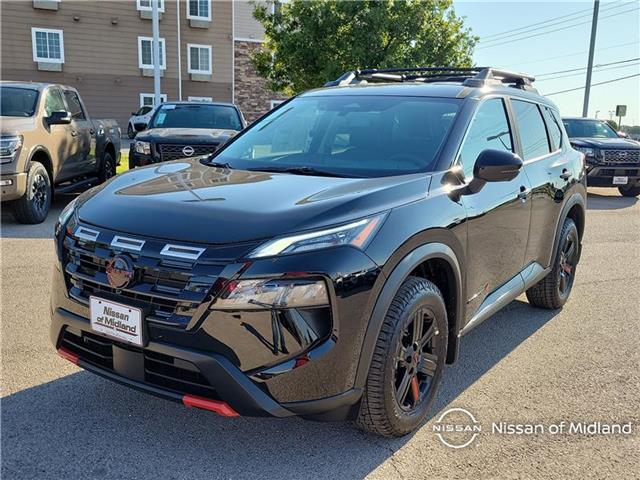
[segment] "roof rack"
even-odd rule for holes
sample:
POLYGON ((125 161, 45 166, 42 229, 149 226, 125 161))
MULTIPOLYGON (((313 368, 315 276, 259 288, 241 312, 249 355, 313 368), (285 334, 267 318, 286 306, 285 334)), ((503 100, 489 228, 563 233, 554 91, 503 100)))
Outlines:
POLYGON ((460 83, 464 86, 475 87, 482 87, 490 85, 500 85, 504 84, 524 90, 536 92, 532 85, 535 80, 534 76, 491 67, 472 67, 468 68, 456 67, 421 67, 415 68, 368 69, 349 71, 345 73, 337 79, 326 83, 325 86, 341 86, 364 83, 377 82, 423 82, 427 83, 438 82, 453 82, 460 83))

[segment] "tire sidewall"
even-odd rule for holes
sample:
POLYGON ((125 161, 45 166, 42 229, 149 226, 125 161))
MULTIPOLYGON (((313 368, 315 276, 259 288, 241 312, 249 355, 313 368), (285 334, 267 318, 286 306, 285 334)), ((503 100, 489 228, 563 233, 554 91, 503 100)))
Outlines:
POLYGON ((100 178, 101 182, 107 181, 115 176, 116 172, 115 160, 113 158, 110 153, 104 153, 103 160, 101 166, 100 174, 100 178), (108 169, 110 165, 111 171, 111 175, 108 175, 108 169))
POLYGON ((33 162, 30 167, 27 178, 26 192, 23 198, 17 201, 19 202, 23 202, 23 208, 27 208, 28 214, 35 223, 40 223, 45 220, 49 213, 52 201, 52 195, 51 180, 45 166, 38 162, 33 162), (44 179, 46 184, 46 205, 42 212, 36 208, 32 188, 35 181, 40 174, 44 179))
POLYGON ((564 222, 561 235, 556 254, 556 259, 553 272, 554 278, 556 281, 556 294, 561 305, 564 305, 570 296, 572 291, 574 281, 580 255, 580 242, 577 227, 572 219, 568 218, 564 222), (572 278, 570 286, 563 295, 560 290, 559 270, 562 268, 560 262, 561 254, 561 250, 565 240, 570 235, 574 237, 574 241, 578 250, 577 253, 578 257, 571 276, 572 278))

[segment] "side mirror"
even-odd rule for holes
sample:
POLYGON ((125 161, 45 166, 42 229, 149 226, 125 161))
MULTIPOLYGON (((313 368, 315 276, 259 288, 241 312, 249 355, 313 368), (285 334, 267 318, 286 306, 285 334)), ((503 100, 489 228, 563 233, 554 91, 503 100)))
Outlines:
POLYGON ((72 119, 70 113, 66 111, 63 110, 59 111, 55 111, 51 112, 51 113, 47 119, 47 123, 50 125, 65 124, 70 124, 72 119))
POLYGON ((144 131, 147 127, 148 126, 147 123, 135 123, 134 126, 135 130, 138 132, 144 131))
POLYGON ((486 182, 496 182, 509 181, 516 178, 523 165, 523 163, 519 156, 511 152, 500 150, 488 149, 481 152, 476 161, 474 168, 474 177, 486 182))

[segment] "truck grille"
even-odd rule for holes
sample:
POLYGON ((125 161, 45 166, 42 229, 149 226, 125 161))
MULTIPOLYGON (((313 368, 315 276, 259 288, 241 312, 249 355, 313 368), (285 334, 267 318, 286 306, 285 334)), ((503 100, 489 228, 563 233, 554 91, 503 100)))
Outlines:
POLYGON ((87 306, 92 295, 121 302, 144 310, 145 321, 183 329, 205 308, 207 299, 224 266, 196 257, 190 250, 203 252, 201 248, 188 247, 173 256, 167 247, 177 247, 154 241, 146 241, 130 238, 130 244, 137 242, 143 246, 130 249, 120 247, 128 239, 109 231, 98 231, 92 228, 78 227, 73 234, 67 233, 64 240, 64 270, 70 297, 87 306), (131 259, 134 267, 134 276, 129 285, 121 289, 115 289, 109 283, 106 273, 107 263, 118 253, 124 253, 131 259))
POLYGON ((214 143, 210 144, 195 145, 185 144, 158 144, 158 151, 162 161, 166 161, 211 154, 217 150, 219 143, 214 143), (192 155, 187 155, 182 151, 186 147, 191 147, 193 151, 192 155))
POLYGON ((635 150, 603 150, 603 157, 604 163, 609 165, 630 164, 635 164, 640 163, 640 149, 635 150))

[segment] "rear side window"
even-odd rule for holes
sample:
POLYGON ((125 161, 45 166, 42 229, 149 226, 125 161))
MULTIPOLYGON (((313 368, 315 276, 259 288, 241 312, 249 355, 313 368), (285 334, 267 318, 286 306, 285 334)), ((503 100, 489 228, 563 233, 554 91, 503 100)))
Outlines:
POLYGON ((52 112, 57 111, 65 111, 66 109, 61 93, 58 89, 50 89, 47 93, 45 100, 45 112, 47 117, 51 115, 52 112))
POLYGON ((65 90, 64 94, 67 105, 73 119, 80 120, 84 120, 85 116, 79 99, 76 93, 69 90, 65 90))
POLYGON ((548 154, 550 151, 548 138, 544 122, 539 109, 537 105, 532 103, 512 99, 512 103, 521 140, 524 160, 528 160, 548 154))
POLYGON ((492 149, 503 150, 513 152, 513 147, 512 138, 503 100, 498 98, 485 101, 478 109, 469 128, 460 153, 460 162, 464 171, 465 178, 472 179, 474 166, 477 158, 482 151, 488 149, 492 149))
POLYGON ((562 145, 562 135, 560 127, 556 118, 548 107, 542 107, 543 116, 546 124, 550 139, 551 147, 553 151, 560 149, 562 145))

